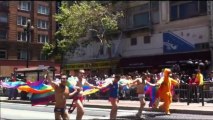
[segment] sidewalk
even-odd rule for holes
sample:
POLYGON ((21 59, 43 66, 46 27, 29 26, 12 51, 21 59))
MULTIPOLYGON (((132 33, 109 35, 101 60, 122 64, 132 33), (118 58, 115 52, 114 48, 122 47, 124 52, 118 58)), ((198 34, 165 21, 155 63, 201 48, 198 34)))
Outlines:
MULTIPOLYGON (((190 103, 188 106, 186 102, 173 102, 170 107, 171 113, 176 113, 193 114, 211 115, 213 115, 213 103, 205 103, 205 104, 203 107, 201 102, 199 103, 190 103)), ((84 102, 84 106, 87 107, 107 108, 110 109, 111 107, 110 102, 107 100, 88 100, 90 101, 85 100, 84 102)), ((119 108, 120 109, 133 110, 137 110, 139 107, 139 101, 121 100, 120 100, 118 104, 119 108)), ((17 103, 30 104, 30 101, 19 100, 19 97, 18 100, 7 100, 7 97, 0 97, 0 102, 8 102, 17 103)), ((158 110, 153 110, 150 108, 148 108, 148 105, 149 101, 147 101, 145 106, 144 111, 160 111, 158 110)), ((72 101, 72 99, 68 99, 67 103, 68 107, 71 103, 72 101)))

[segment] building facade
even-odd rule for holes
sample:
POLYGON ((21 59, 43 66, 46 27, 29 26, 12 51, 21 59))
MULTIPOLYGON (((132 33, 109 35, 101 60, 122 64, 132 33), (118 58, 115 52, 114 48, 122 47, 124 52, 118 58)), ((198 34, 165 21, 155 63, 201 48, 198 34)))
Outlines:
POLYGON ((54 35, 56 30, 56 23, 54 20, 53 16, 56 12, 56 5, 55 1, 49 1, 47 2, 43 1, 0 1, 0 58, 0 75, 4 76, 8 76, 17 68, 21 68, 26 67, 27 51, 27 42, 29 39, 29 67, 42 65, 49 66, 54 66, 59 70, 59 65, 54 62, 55 61, 48 60, 46 56, 42 55, 41 50, 44 43, 47 42, 53 43, 55 38, 54 39, 54 35), (24 32, 24 27, 27 23, 28 18, 31 20, 31 24, 34 28, 32 29, 28 39, 25 30, 24 32))
POLYGON ((120 22, 122 32, 118 34, 113 38, 112 43, 112 51, 113 57, 109 59, 107 56, 108 55, 106 49, 103 48, 99 49, 100 45, 97 45, 100 43, 95 43, 83 49, 79 47, 79 51, 86 51, 81 54, 73 54, 69 57, 69 52, 67 58, 67 66, 72 65, 75 60, 80 61, 95 60, 99 59, 104 60, 109 60, 117 57, 119 61, 116 68, 120 69, 124 71, 154 69, 170 66, 177 63, 180 64, 190 59, 194 60, 211 61, 211 57, 209 43, 209 27, 210 25, 209 20, 209 16, 207 13, 207 1, 140 1, 128 1, 130 2, 125 2, 125 6, 123 10, 126 16, 120 22), (100 54, 100 50, 101 50, 103 54, 100 54))

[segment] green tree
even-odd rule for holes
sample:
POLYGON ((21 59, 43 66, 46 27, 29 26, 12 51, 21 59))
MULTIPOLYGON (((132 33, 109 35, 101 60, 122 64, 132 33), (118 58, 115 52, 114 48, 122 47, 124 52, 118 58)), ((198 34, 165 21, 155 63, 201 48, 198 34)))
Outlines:
MULTIPOLYGON (((112 32, 119 30, 118 29, 118 22, 119 18, 123 16, 123 15, 122 11, 114 11, 112 2, 107 3, 103 4, 99 2, 93 1, 83 1, 73 2, 72 4, 68 4, 68 2, 64 1, 63 3, 62 1, 62 5, 60 8, 60 13, 55 15, 55 19, 61 26, 60 25, 60 30, 56 32, 56 36, 61 34, 61 40, 58 40, 57 44, 56 45, 47 43, 44 45, 42 52, 49 56, 52 56, 52 54, 56 54, 54 50, 61 54, 61 53, 65 53, 69 48, 70 51, 70 49, 74 51, 77 47, 78 46, 77 44, 79 39, 86 36, 88 32, 93 31, 94 35, 95 34, 102 44, 106 44, 110 47, 109 41, 106 36, 112 32)), ((85 44, 85 43, 89 43, 85 41, 81 41, 85 44)))

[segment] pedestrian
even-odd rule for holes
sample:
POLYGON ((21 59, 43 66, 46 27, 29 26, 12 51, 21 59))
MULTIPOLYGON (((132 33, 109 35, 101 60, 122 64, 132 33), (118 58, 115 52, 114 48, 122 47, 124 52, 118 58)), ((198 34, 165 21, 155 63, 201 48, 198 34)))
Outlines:
POLYGON ((88 82, 85 78, 85 71, 83 70, 79 70, 78 73, 76 84, 77 85, 73 85, 80 88, 80 92, 73 98, 73 105, 70 107, 73 107, 71 110, 71 108, 69 109, 69 113, 73 113, 71 112, 74 111, 75 107, 77 107, 77 111, 76 120, 82 120, 82 118, 84 114, 84 107, 82 101, 83 103, 83 97, 84 99, 83 92, 83 86, 89 86, 91 88, 95 88, 99 89, 99 87, 97 86, 95 86, 89 83, 88 82))
POLYGON ((67 81, 67 76, 65 75, 61 75, 61 79, 60 83, 57 83, 53 82, 52 78, 50 78, 48 70, 46 71, 47 79, 49 83, 53 88, 55 91, 55 109, 54 107, 55 118, 56 120, 60 120, 62 118, 64 120, 68 120, 69 118, 68 112, 66 110, 66 99, 72 97, 77 94, 77 93, 81 91, 80 90, 79 88, 75 88, 75 90, 71 93, 69 93, 69 90, 67 86, 66 87, 67 81))
POLYGON ((148 83, 148 79, 147 81, 148 77, 146 73, 144 73, 141 78, 137 78, 130 82, 130 84, 134 84, 131 86, 136 86, 136 92, 137 92, 140 103, 140 108, 139 108, 137 113, 136 116, 137 117, 141 117, 142 113, 142 109, 143 110, 146 103, 145 98, 145 92, 144 88, 145 90, 145 85, 147 85, 147 84, 151 86, 155 86, 156 85, 149 82, 148 83))
POLYGON ((109 101, 110 101, 112 106, 110 114, 110 119, 113 120, 111 119, 116 119, 117 115, 118 104, 119 100, 119 85, 118 83, 120 79, 120 75, 115 75, 114 79, 101 87, 102 88, 108 87, 109 85, 109 101))

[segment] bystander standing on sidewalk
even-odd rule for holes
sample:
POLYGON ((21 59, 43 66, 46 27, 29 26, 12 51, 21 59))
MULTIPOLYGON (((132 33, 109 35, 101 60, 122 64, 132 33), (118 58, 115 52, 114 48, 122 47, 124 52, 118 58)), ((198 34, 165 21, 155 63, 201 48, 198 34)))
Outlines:
MULTIPOLYGON (((9 91, 8 100, 12 100, 10 99, 16 100, 16 98, 18 94, 18 90, 15 88, 9 88, 9 91)), ((10 82, 15 82, 16 81, 16 77, 14 73, 11 74, 11 78, 10 82)))

